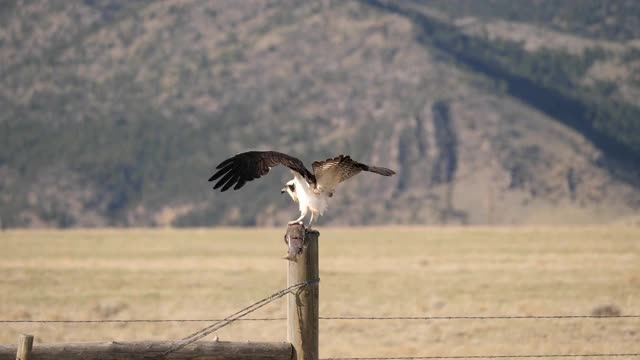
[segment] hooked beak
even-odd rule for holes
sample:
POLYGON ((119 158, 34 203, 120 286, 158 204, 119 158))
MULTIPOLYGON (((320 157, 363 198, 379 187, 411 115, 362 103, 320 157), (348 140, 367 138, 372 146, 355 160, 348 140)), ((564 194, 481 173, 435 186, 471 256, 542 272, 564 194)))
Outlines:
POLYGON ((281 190, 281 194, 284 194, 286 192, 286 188, 282 188, 281 190))

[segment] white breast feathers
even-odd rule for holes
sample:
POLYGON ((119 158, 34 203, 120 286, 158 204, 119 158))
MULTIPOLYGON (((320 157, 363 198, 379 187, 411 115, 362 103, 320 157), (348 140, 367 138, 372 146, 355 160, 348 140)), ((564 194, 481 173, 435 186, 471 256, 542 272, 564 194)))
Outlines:
POLYGON ((298 197, 300 211, 306 213, 307 209, 314 213, 322 215, 328 207, 328 194, 320 191, 315 191, 302 176, 295 174, 294 180, 296 192, 298 197))

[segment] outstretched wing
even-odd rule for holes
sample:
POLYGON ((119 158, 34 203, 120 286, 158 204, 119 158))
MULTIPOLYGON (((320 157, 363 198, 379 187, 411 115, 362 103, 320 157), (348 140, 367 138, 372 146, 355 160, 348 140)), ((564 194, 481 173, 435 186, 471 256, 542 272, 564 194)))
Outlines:
POLYGON ((396 173, 390 169, 379 167, 374 167, 351 160, 350 156, 340 155, 334 158, 321 161, 317 161, 312 164, 313 169, 316 180, 316 186, 320 191, 332 193, 338 184, 349 179, 362 171, 367 171, 386 176, 390 176, 396 173))
POLYGON ((222 162, 216 167, 217 171, 214 175, 209 178, 210 182, 219 179, 212 189, 217 189, 221 187, 222 192, 227 191, 232 185, 234 190, 240 189, 246 182, 251 181, 267 174, 271 168, 281 164, 300 174, 311 183, 315 182, 315 178, 311 172, 305 168, 302 161, 286 154, 273 151, 251 151, 236 155, 222 162))

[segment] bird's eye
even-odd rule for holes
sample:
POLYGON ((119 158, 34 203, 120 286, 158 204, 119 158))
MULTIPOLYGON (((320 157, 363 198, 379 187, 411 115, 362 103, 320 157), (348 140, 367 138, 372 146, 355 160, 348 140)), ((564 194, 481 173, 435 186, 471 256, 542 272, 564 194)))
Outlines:
POLYGON ((288 185, 288 186, 291 191, 295 191, 295 185, 291 184, 293 185, 288 185))

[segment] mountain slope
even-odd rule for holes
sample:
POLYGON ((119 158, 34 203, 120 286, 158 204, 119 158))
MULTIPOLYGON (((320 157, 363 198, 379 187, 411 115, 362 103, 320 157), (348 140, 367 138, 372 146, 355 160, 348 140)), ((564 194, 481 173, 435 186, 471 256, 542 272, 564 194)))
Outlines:
MULTIPOLYGON (((52 0, 12 7, 13 16, 2 16, 0 57, 3 64, 0 99, 2 105, 0 155, 0 201, 3 226, 203 225, 278 225, 295 216, 296 207, 278 193, 288 174, 282 169, 233 193, 214 193, 206 181, 216 163, 235 153, 252 149, 275 149, 302 157, 305 163, 347 152, 358 160, 396 169, 400 175, 390 178, 361 175, 340 187, 322 224, 604 222, 635 213, 640 206, 636 177, 627 160, 634 149, 610 153, 591 137, 501 87, 503 79, 459 61, 446 43, 424 38, 415 18, 370 2, 226 1, 92 1, 59 3, 52 0)), ((442 20, 450 34, 459 36, 470 31, 450 20, 442 20)), ((439 9, 416 2, 417 10, 430 14, 439 9)), ((478 43, 487 50, 498 43, 490 39, 478 43)))

